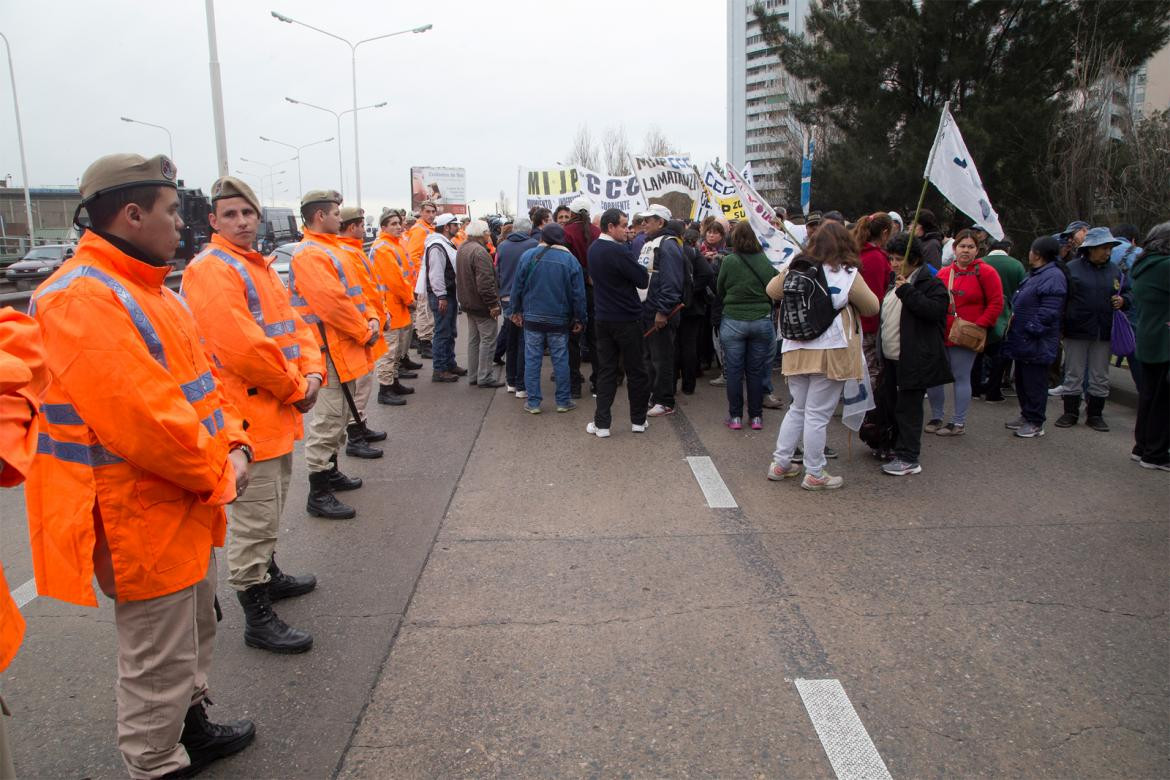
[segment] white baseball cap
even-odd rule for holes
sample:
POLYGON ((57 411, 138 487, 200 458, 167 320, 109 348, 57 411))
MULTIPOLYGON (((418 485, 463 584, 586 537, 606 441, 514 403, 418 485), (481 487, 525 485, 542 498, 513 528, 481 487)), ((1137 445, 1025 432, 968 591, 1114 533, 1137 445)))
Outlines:
POLYGON ((434 224, 435 227, 442 227, 457 221, 457 216, 449 213, 445 213, 440 215, 435 219, 434 224))
POLYGON ((583 210, 588 212, 591 211, 591 202, 583 196, 575 197, 568 206, 573 213, 577 213, 583 210))
POLYGON ((670 210, 666 207, 660 204, 653 204, 643 213, 647 216, 657 217, 665 221, 672 220, 673 216, 670 210))

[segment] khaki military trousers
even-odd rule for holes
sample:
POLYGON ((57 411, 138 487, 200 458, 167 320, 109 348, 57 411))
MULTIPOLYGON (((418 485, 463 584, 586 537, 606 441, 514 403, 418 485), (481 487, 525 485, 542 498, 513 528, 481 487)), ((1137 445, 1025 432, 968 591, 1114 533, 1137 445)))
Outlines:
POLYGON ((413 328, 419 339, 423 341, 431 341, 433 337, 435 325, 433 315, 429 307, 428 300, 425 294, 423 295, 416 295, 416 304, 413 313, 413 328))
POLYGON ((216 586, 215 557, 212 553, 204 580, 171 594, 141 601, 115 602, 115 622, 118 644, 118 678, 116 688, 118 746, 131 778, 152 778, 189 766, 190 760, 185 748, 179 741, 188 709, 206 696, 208 674, 211 666, 216 628, 214 601, 216 586))
POLYGON ((397 382, 400 362, 407 354, 410 342, 411 326, 384 331, 384 337, 389 351, 376 361, 375 371, 379 385, 391 385, 397 382))
POLYGON ((255 462, 249 467, 249 483, 245 493, 229 506, 229 534, 227 546, 229 573, 229 585, 238 592, 269 580, 268 567, 276 546, 279 525, 290 483, 292 467, 292 452, 279 457, 255 462))
POLYGON ((366 420, 366 408, 372 393, 374 381, 374 372, 372 371, 353 381, 353 393, 355 404, 362 422, 366 420))
POLYGON ((307 428, 304 447, 306 464, 310 473, 328 471, 334 466, 331 462, 345 442, 346 426, 349 420, 350 413, 342 392, 342 386, 332 360, 326 356, 328 378, 326 384, 320 388, 316 403, 313 408, 313 416, 307 428))

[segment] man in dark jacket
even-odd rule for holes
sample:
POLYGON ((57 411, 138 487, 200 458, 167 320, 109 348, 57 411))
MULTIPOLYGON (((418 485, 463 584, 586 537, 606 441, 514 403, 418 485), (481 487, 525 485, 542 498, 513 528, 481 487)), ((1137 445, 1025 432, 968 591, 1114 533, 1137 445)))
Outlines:
POLYGON ((1128 308, 1129 293, 1121 294, 1121 270, 1110 262, 1111 249, 1119 243, 1105 226, 1088 230, 1075 259, 1068 263, 1069 288, 1064 327, 1064 371, 1063 380, 1057 394, 1063 396, 1064 413, 1055 423, 1057 427, 1070 427, 1077 423, 1082 393, 1087 396, 1087 426, 1106 433, 1109 429, 1103 418, 1103 407, 1109 392, 1109 378, 1108 371, 1114 310, 1128 308))
MULTIPOLYGON (((895 476, 921 473, 919 461, 923 423, 923 396, 927 388, 953 382, 945 347, 944 330, 950 298, 945 286, 928 271, 918 243, 913 242, 906 260, 890 291, 884 296, 881 308, 878 345, 883 363, 883 380, 879 386, 882 410, 892 410, 896 429, 893 459, 882 466, 883 473, 895 476)), ((888 245, 895 256, 905 254, 908 236, 902 233, 888 245)))
POLYGON ((674 391, 675 339, 680 319, 676 308, 683 303, 686 274, 680 235, 668 226, 672 213, 664 206, 657 204, 650 206, 645 222, 649 238, 642 247, 638 262, 649 272, 650 280, 643 306, 643 326, 654 331, 645 339, 646 350, 651 367, 651 392, 649 416, 659 416, 673 414, 675 405, 674 391))
POLYGON ((642 306, 637 290, 647 288, 649 280, 647 272, 637 261, 631 249, 626 244, 627 218, 619 209, 608 209, 601 217, 601 236, 589 249, 588 260, 593 280, 596 321, 596 356, 594 366, 597 373, 597 395, 594 419, 585 430, 603 439, 610 434, 611 408, 616 392, 619 361, 624 365, 628 381, 627 388, 633 432, 645 432, 649 395, 649 378, 644 364, 643 347, 642 306))
POLYGON ((497 331, 497 319, 501 311, 495 270, 491 256, 486 247, 490 227, 485 221, 477 219, 470 222, 466 229, 466 239, 456 254, 456 284, 458 301, 467 317, 469 334, 468 347, 468 361, 469 383, 484 388, 498 388, 505 384, 495 378, 492 359, 497 331))
MULTIPOLYGON (((582 334, 570 335, 569 350, 572 398, 581 398, 581 389, 584 379, 580 367, 582 359, 581 342, 583 338, 590 361, 594 363, 595 339, 593 323, 594 313, 594 293, 588 267, 588 251, 591 245, 600 235, 600 229, 591 223, 590 212, 591 203, 585 197, 577 197, 570 204, 572 215, 570 220, 564 227, 567 247, 581 264, 586 287, 587 314, 589 319, 582 334)), ((589 379, 591 392, 596 392, 596 368, 594 364, 589 379)))
POLYGON ((943 237, 935 216, 929 209, 921 209, 918 216, 918 235, 913 243, 918 243, 925 262, 937 271, 942 268, 942 249, 943 237))
POLYGON ((505 378, 507 391, 516 393, 517 397, 524 398, 524 364, 523 331, 511 323, 511 292, 520 257, 529 249, 537 245, 540 241, 531 235, 532 223, 528 217, 519 216, 514 220, 512 232, 498 245, 496 260, 502 306, 505 318, 501 331, 505 344, 505 378))

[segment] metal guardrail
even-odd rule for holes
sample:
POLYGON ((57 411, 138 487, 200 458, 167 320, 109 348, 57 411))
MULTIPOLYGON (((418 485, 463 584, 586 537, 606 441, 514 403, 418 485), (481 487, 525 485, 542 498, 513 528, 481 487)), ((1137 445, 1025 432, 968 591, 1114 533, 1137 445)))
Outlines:
MULTIPOLYGON (((13 291, 15 292, 0 293, 0 306, 10 306, 20 311, 26 311, 28 307, 28 303, 35 291, 13 291)), ((171 289, 177 291, 181 288, 182 271, 174 271, 167 276, 164 283, 171 289)))

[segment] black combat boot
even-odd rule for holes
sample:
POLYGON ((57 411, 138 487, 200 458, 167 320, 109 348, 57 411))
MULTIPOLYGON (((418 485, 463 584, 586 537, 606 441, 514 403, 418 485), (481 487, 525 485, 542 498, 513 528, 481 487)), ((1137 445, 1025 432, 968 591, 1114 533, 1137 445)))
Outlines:
POLYGON ((398 395, 394 390, 392 385, 385 385, 383 384, 379 386, 377 398, 377 403, 385 405, 393 405, 397 406, 406 405, 406 400, 398 395))
POLYGON ((1063 395, 1064 413, 1055 422, 1056 427, 1066 428, 1071 427, 1077 423, 1079 418, 1079 412, 1081 399, 1079 395, 1063 395))
POLYGON ((318 582, 314 575, 307 575, 295 576, 284 573, 277 564, 273 554, 268 567, 268 573, 270 577, 268 584, 268 590, 270 601, 275 602, 287 598, 303 595, 314 590, 318 582))
POLYGON ((424 340, 420 342, 420 348, 418 349, 418 353, 422 359, 433 359, 432 344, 431 340, 424 340))
POLYGON ((350 423, 347 427, 347 434, 346 455, 364 459, 375 459, 383 457, 383 450, 370 446, 364 434, 365 428, 364 424, 359 423, 350 423))
POLYGON ((248 746, 255 737, 255 727, 253 721, 245 719, 226 724, 216 724, 208 720, 205 708, 210 702, 206 699, 188 708, 179 742, 185 747, 191 762, 189 766, 164 775, 163 778, 182 778, 194 776, 215 761, 238 752, 248 746))
POLYGON ((1109 432, 1110 428, 1103 418, 1103 409, 1106 399, 1103 397, 1090 396, 1087 401, 1086 425, 1094 430, 1101 432, 1109 432))
POLYGON ((367 422, 363 420, 361 423, 363 429, 362 434, 364 439, 368 442, 377 442, 385 440, 388 435, 386 431, 379 431, 370 428, 367 422))
POLYGON ((400 361, 400 368, 409 371, 417 371, 423 368, 423 363, 417 363, 410 359, 408 355, 400 361))
POLYGON ((355 478, 345 475, 339 471, 337 461, 336 453, 330 460, 331 468, 327 473, 329 477, 329 489, 334 492, 342 492, 354 490, 361 488, 363 483, 361 478, 355 478))
POLYGON ((403 385, 397 378, 391 386, 394 392, 400 396, 412 394, 416 391, 413 388, 403 385))
POLYGON ((330 483, 331 479, 331 472, 313 472, 309 474, 310 488, 307 503, 307 510, 309 514, 328 519, 350 519, 356 517, 356 511, 351 507, 340 502, 333 494, 330 483))
POLYGON ((244 639, 247 646, 282 654, 294 654, 306 652, 312 647, 313 640, 309 633, 289 626, 280 619, 273 609, 267 583, 254 585, 236 594, 244 610, 246 622, 245 626, 244 639))

